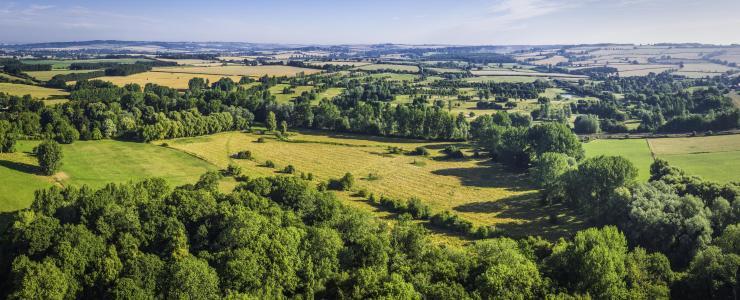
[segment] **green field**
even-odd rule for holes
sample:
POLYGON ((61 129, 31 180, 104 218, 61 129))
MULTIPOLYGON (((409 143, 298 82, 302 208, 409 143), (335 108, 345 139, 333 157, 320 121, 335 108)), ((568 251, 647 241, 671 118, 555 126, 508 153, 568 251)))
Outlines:
POLYGON ((19 96, 30 95, 35 98, 39 98, 43 99, 52 97, 57 98, 64 97, 68 95, 68 93, 64 91, 60 90, 43 87, 28 85, 24 84, 4 83, 0 83, 0 91, 12 95, 19 96))
POLYGON ((542 77, 526 76, 478 76, 476 77, 472 77, 464 78, 463 81, 476 83, 487 82, 500 82, 521 83, 530 83, 535 81, 539 79, 542 80, 546 80, 542 77))
POLYGON ((90 63, 107 62, 111 63, 132 64, 138 61, 149 61, 148 59, 134 58, 121 58, 117 59, 96 59, 74 60, 22 60, 22 63, 27 64, 51 64, 53 69, 67 69, 73 63, 90 63))
POLYGON ((283 94, 283 89, 290 86, 289 84, 278 84, 269 88, 270 94, 276 97, 276 102, 281 104, 288 103, 299 96, 304 92, 308 92, 312 90, 314 86, 298 86, 293 89, 293 93, 287 94, 283 94))
POLYGON ((34 78, 38 80, 45 81, 49 80, 55 76, 61 74, 86 73, 97 71, 98 70, 54 70, 50 71, 30 71, 25 73, 34 78))
POLYGON ((725 135, 721 136, 674 138, 660 138, 646 139, 596 140, 583 144, 588 158, 599 155, 621 155, 630 160, 639 170, 639 179, 643 181, 649 179, 649 167, 653 160, 651 155, 666 160, 672 165, 680 168, 690 175, 695 175, 708 180, 722 183, 734 181, 740 181, 740 173, 736 172, 740 169, 740 135, 725 135))
POLYGON ((419 70, 418 66, 412 65, 389 64, 371 64, 367 65, 364 65, 356 68, 356 69, 361 70, 383 70, 388 69, 392 70, 403 71, 418 72, 419 70))
MULTIPOLYGON (((548 237, 561 236, 582 225, 574 214, 561 206, 544 207, 539 204, 537 195, 526 174, 511 172, 501 165, 492 163, 486 159, 444 160, 440 151, 450 143, 327 133, 312 131, 304 131, 291 134, 289 141, 280 141, 271 136, 234 132, 226 132, 208 136, 161 141, 172 147, 199 156, 222 169, 231 163, 241 166, 248 176, 268 176, 281 175, 278 171, 290 164, 299 172, 311 172, 317 182, 340 177, 347 172, 352 172, 356 178, 356 185, 378 195, 386 195, 402 199, 417 197, 429 205, 434 212, 449 210, 478 225, 495 225, 514 236, 536 233, 548 237), (430 158, 387 153, 390 146, 411 150, 418 146, 426 146, 432 153, 430 158), (251 150, 255 160, 234 160, 229 156, 241 150, 251 150), (550 213, 559 214, 564 223, 552 224, 546 221, 550 213), (276 163, 276 169, 261 166, 267 159, 276 163), (266 138, 266 143, 255 143, 259 137, 266 138), (370 173, 375 175, 375 179, 368 179, 370 173)), ((362 198, 353 197, 347 192, 339 194, 346 204, 374 213, 377 217, 384 217, 389 214, 373 206, 362 198)))
POLYGON ((173 186, 195 182, 202 173, 216 169, 213 165, 185 153, 149 144, 105 140, 100 141, 78 141, 69 145, 63 145, 63 164, 60 172, 52 176, 37 176, 37 162, 30 152, 38 142, 34 141, 18 141, 16 153, 0 154, 0 174, 4 180, 0 188, 0 211, 10 211, 27 207, 32 200, 34 190, 50 186, 57 182, 66 185, 88 185, 98 188, 110 182, 124 182, 151 177, 161 177, 167 179, 173 186))
POLYGON ((649 168, 653 161, 650 149, 645 139, 630 139, 618 140, 615 139, 611 140, 594 140, 584 144, 584 148, 586 151, 586 157, 592 157, 601 155, 614 156, 623 156, 632 162, 638 169, 638 180, 643 181, 647 181, 650 176, 649 168))

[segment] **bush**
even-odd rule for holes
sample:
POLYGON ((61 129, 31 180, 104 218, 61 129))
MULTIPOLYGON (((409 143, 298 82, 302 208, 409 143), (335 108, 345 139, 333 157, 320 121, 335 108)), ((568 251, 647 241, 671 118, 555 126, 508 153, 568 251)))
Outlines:
POLYGON ((433 225, 467 235, 472 233, 473 225, 470 221, 465 220, 461 218, 457 215, 453 214, 448 211, 443 211, 445 212, 434 214, 430 219, 430 223, 433 225))
POLYGON ((251 151, 247 150, 242 150, 244 151, 240 151, 237 153, 232 155, 232 158, 237 159, 245 159, 249 160, 253 159, 253 157, 251 151))
POLYGON ((314 177, 312 173, 305 173, 301 172, 301 176, 300 177, 301 179, 310 181, 313 180, 314 177))
POLYGON ((268 160, 262 165, 265 167, 271 168, 275 168, 275 163, 273 161, 269 160, 268 160))
POLYGON ((266 141, 264 137, 260 137, 255 141, 258 143, 265 143, 266 141))
POLYGON ((233 164, 229 164, 226 169, 222 171, 222 174, 225 176, 237 176, 241 174, 242 170, 243 169, 239 166, 233 164))
POLYGON ((346 173, 342 178, 338 179, 331 179, 329 180, 327 188, 331 190, 335 190, 344 191, 351 190, 354 184, 354 178, 352 174, 350 173, 346 173))
POLYGON ((389 154, 402 154, 404 152, 402 148, 394 146, 389 146, 387 149, 389 154))
POLYGON ((294 166, 290 165, 287 165, 282 171, 283 173, 290 174, 294 174, 295 172, 296 171, 294 166))
POLYGON ((420 147, 416 147, 414 151, 410 153, 413 155, 425 156, 429 156, 430 154, 430 153, 427 148, 426 148, 422 146, 418 146, 420 147))
POLYGON ((463 152, 458 147, 454 146, 450 145, 452 146, 447 146, 443 151, 446 155, 447 158, 452 159, 458 159, 465 158, 465 156, 463 152))
POLYGON ((371 181, 378 180, 382 178, 376 173, 372 173, 372 172, 367 175, 366 180, 371 181))

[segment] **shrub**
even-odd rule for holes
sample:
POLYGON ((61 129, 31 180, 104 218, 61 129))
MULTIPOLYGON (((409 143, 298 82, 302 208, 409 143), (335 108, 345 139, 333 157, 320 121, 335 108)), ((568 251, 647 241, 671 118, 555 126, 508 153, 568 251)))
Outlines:
POLYGON ((429 218, 430 210, 428 206, 422 203, 420 199, 416 198, 410 198, 407 203, 407 211, 416 219, 420 219, 424 220, 429 218))
POLYGON ((433 215, 430 219, 430 223, 433 225, 467 235, 472 233, 473 224, 469 221, 465 220, 461 218, 457 215, 453 214, 448 211, 444 211, 444 212, 433 215))
POLYGON ((414 155, 425 156, 429 156, 430 154, 430 153, 427 148, 426 148, 422 146, 418 146, 420 147, 416 147, 414 151, 410 154, 414 155))
POLYGON ((282 171, 283 173, 290 174, 294 174, 295 172, 296 171, 294 166, 292 165, 287 165, 282 171))
POLYGON ((389 146, 387 149, 389 154, 401 154, 403 153, 403 149, 399 147, 395 146, 389 146))
POLYGON ((226 169, 222 172, 224 176, 237 176, 241 174, 242 170, 243 169, 239 166, 233 164, 229 164, 226 169))
POLYGON ((269 160, 268 160, 262 165, 265 167, 271 168, 275 168, 275 163, 273 161, 269 160))
POLYGON ((338 179, 331 179, 329 180, 327 188, 333 190, 337 190, 344 191, 351 190, 354 184, 354 178, 352 174, 350 173, 346 173, 342 178, 338 179))
POLYGON ((460 159, 465 157, 464 153, 458 147, 450 145, 446 147, 443 151, 446 155, 447 158, 452 159, 460 159))
POLYGON ((242 150, 244 151, 240 151, 235 154, 232 155, 232 158, 237 159, 245 159, 249 160, 254 159, 250 150, 242 150))
POLYGON ((165 147, 169 147, 169 144, 167 143, 163 143, 159 146, 165 147))
POLYGON ((266 141, 264 137, 260 137, 255 141, 258 143, 265 143, 266 141))
POLYGON ((378 180, 382 178, 376 173, 371 173, 373 172, 367 174, 366 180, 371 181, 378 180))

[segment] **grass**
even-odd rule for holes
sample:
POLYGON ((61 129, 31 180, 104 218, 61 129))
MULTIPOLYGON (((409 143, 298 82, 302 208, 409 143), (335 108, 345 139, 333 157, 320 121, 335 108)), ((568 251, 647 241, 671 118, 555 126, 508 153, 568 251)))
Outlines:
POLYGON ((417 79, 419 75, 411 74, 410 74, 388 73, 379 73, 375 74, 371 74, 370 77, 375 78, 384 78, 393 81, 406 81, 411 82, 417 79))
POLYGON ((681 168, 689 174, 698 176, 711 181, 722 182, 740 181, 740 174, 736 171, 740 169, 740 135, 725 135, 721 136, 670 138, 645 139, 597 140, 584 144, 587 158, 599 155, 621 155, 633 162, 639 170, 639 180, 644 181, 649 178, 649 169, 653 154, 658 158, 667 160, 671 165, 681 168))
POLYGON ((53 69, 67 69, 73 63, 88 63, 107 62, 127 64, 132 64, 138 61, 149 61, 148 59, 134 58, 122 58, 118 59, 96 59, 74 60, 22 60, 22 63, 27 64, 51 64, 53 69))
POLYGON ((153 83, 177 89, 183 90, 188 88, 188 81, 193 78, 197 77, 207 79, 212 83, 224 77, 229 77, 237 83, 241 78, 240 76, 229 76, 217 75, 195 74, 177 73, 157 72, 150 72, 152 71, 126 76, 119 76, 101 77, 96 79, 107 81, 119 86, 123 86, 130 83, 135 83, 141 85, 142 87, 147 83, 153 83))
POLYGON ((49 187, 53 185, 53 181, 50 177, 38 175, 38 166, 36 158, 29 153, 38 142, 20 141, 16 145, 16 152, 12 153, 0 153, 0 178, 2 178, 2 184, 0 184, 0 212, 13 211, 29 207, 33 199, 35 190, 49 187))
POLYGON ((479 76, 477 77, 472 77, 464 78, 463 81, 476 83, 487 82, 500 82, 521 83, 530 83, 535 81, 538 79, 542 80, 543 78, 539 77, 527 76, 479 76))
POLYGON ((36 86, 31 85, 8 83, 0 83, 0 91, 12 95, 19 96, 30 95, 35 98, 43 99, 53 97, 63 97, 68 95, 68 93, 64 91, 60 90, 36 86))
POLYGON ((38 80, 47 81, 57 75, 62 74, 85 73, 89 73, 98 70, 52 70, 50 71, 33 71, 25 72, 30 76, 38 80))
POLYGON ((209 74, 218 75, 241 76, 249 76, 260 77, 264 75, 273 76, 297 76, 295 75, 302 72, 307 75, 321 72, 317 69, 300 68, 289 66, 275 65, 253 66, 229 65, 227 66, 214 66, 180 67, 168 67, 154 68, 153 71, 162 72, 196 74, 209 74))
MULTIPOLYGON (((230 163, 240 165, 248 176, 268 176, 279 175, 278 171, 289 164, 296 167, 297 172, 310 172, 320 181, 341 177, 345 172, 352 172, 357 178, 356 185, 378 195, 385 195, 405 199, 415 196, 429 204, 434 212, 449 210, 460 215, 478 225, 496 225, 513 235, 537 234, 548 237, 562 236, 581 225, 569 211, 561 207, 543 207, 538 204, 537 195, 525 174, 510 172, 500 165, 481 159, 457 160, 444 160, 440 152, 448 143, 336 134, 328 135, 322 132, 304 131, 300 133, 291 133, 289 141, 281 141, 272 137, 247 133, 229 132, 202 137, 170 140, 165 141, 172 147, 196 155, 219 167, 225 167, 230 163), (414 157, 401 154, 387 154, 389 145, 410 150, 423 145, 432 151, 431 158, 414 157), (230 155, 242 150, 251 150, 255 161, 231 160, 230 155), (559 225, 548 224, 547 217, 552 213, 560 214, 564 222, 559 225), (265 168, 261 166, 267 159, 276 163, 276 168, 265 168), (377 174, 378 180, 361 179, 370 173, 377 174), (266 138, 266 143, 254 143, 260 137, 266 138)), ((339 193, 348 205, 372 212, 381 218, 388 215, 362 199, 354 198, 348 193, 339 193)))
POLYGON ((601 155, 614 156, 623 156, 633 163, 638 169, 638 180, 644 182, 648 180, 650 176, 649 168, 653 161, 650 149, 645 139, 626 139, 622 140, 611 139, 607 140, 595 140, 584 144, 584 148, 586 152, 586 157, 593 157, 601 155))
POLYGON ((283 104, 288 103, 299 96, 304 92, 308 92, 312 90, 314 86, 296 86, 293 93, 287 94, 283 94, 283 89, 290 86, 289 84, 278 84, 269 88, 270 94, 275 96, 277 103, 283 104))
POLYGON ((0 211, 10 211, 28 207, 33 199, 34 190, 57 184, 70 185, 88 185, 98 188, 110 182, 119 183, 151 177, 161 177, 166 179, 172 186, 195 182, 201 174, 209 170, 215 170, 214 166, 200 159, 179 151, 150 144, 104 140, 99 141, 78 141, 69 145, 63 145, 63 164, 59 173, 52 176, 38 176, 38 166, 35 158, 29 153, 38 141, 18 141, 16 153, 0 154, 0 176, 4 179, 0 187, 0 211))
POLYGON ((319 93, 318 98, 320 100, 325 98, 330 99, 340 95, 344 90, 344 88, 328 88, 327 90, 321 93, 319 93))
POLYGON ((369 70, 369 71, 389 69, 399 71, 403 71, 418 72, 419 70, 418 66, 412 65, 406 65, 386 64, 371 64, 367 65, 364 65, 356 68, 356 69, 361 70, 369 70))
POLYGON ((725 182, 740 181, 740 173, 736 172, 740 169, 740 135, 723 135, 721 136, 695 137, 685 138, 672 138, 650 139, 649 141, 652 150, 657 157, 667 160, 671 164, 685 170, 688 174, 700 176, 705 179, 717 182, 725 182))

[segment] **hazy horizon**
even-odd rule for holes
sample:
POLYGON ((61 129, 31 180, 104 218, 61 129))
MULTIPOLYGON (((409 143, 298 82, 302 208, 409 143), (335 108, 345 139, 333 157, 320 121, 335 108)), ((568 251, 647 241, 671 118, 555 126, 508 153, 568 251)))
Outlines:
POLYGON ((740 19, 735 14, 740 8, 740 1, 722 0, 698 2, 683 0, 618 0, 609 2, 589 0, 476 0, 463 2, 442 0, 422 1, 347 1, 329 0, 310 3, 291 0, 265 1, 212 1, 208 3, 191 1, 166 1, 148 2, 137 0, 124 2, 76 0, 32 1, 26 3, 0 0, 0 43, 25 43, 105 40, 183 42, 236 42, 321 45, 394 43, 399 44, 496 45, 536 45, 614 43, 642 44, 673 43, 735 44, 740 42, 740 19))

